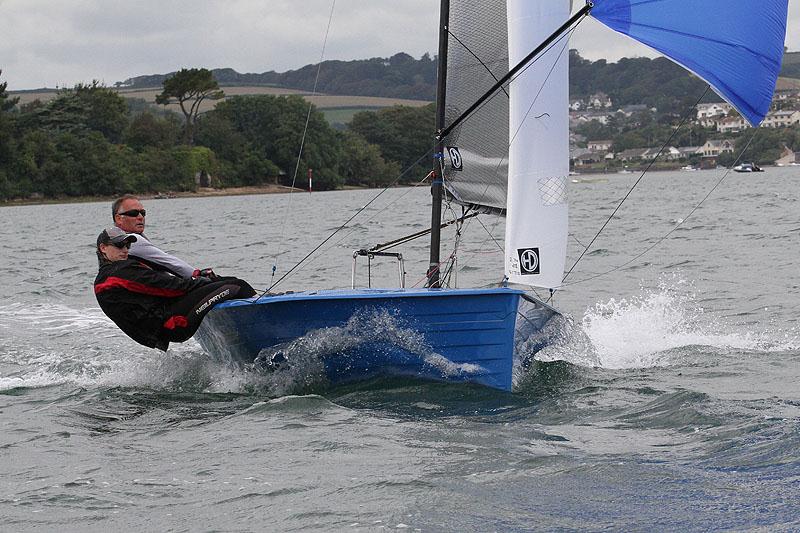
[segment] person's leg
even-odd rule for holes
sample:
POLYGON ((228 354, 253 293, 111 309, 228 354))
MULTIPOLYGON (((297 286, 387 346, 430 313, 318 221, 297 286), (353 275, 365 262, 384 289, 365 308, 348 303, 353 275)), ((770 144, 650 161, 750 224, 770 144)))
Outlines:
POLYGON ((167 342, 183 342, 187 340, 195 333, 206 314, 217 304, 230 299, 246 297, 241 293, 250 295, 255 292, 245 281, 244 286, 229 279, 216 281, 193 290, 167 309, 167 319, 162 326, 161 337, 167 342))
POLYGON ((245 281, 241 279, 235 277, 217 276, 215 281, 224 281, 238 285, 241 288, 237 297, 240 298, 248 298, 256 295, 256 291, 245 281))

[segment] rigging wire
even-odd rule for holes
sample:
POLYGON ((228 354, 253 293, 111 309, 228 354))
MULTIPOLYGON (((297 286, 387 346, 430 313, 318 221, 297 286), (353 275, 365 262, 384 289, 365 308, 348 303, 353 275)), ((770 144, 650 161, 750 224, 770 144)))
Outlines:
MULTIPOLYGON (((534 98, 517 130, 510 139, 508 145, 509 149, 531 111, 540 93, 553 71, 568 43, 568 39, 577 29, 580 24, 586 18, 585 17, 576 21, 573 26, 566 31, 537 56, 511 78, 508 81, 508 86, 512 83, 542 58, 563 40, 567 40, 545 79, 539 92, 534 98)), ((486 105, 499 93, 496 92, 476 109, 473 114, 478 112, 486 105)), ((508 157, 503 157, 495 168, 494 175, 496 178, 503 163, 508 157)), ((484 188, 481 198, 485 196, 488 191, 489 185, 484 188)), ((495 228, 499 223, 499 216, 497 221, 494 225, 495 228)), ((467 117, 464 122, 468 121, 470 117, 467 117)), ((493 73, 488 73, 494 77, 493 73)))
MULTIPOLYGON (((576 22, 572 28, 571 28, 555 41, 552 44, 511 79, 509 80, 509 84, 513 82, 541 58, 545 56, 548 52, 558 45, 562 40, 567 39, 543 82, 539 91, 533 99, 522 120, 519 126, 510 139, 508 146, 510 148, 531 112, 540 94, 553 72, 569 42, 568 39, 571 35, 585 18, 585 17, 576 22)), ((500 222, 500 217, 497 216, 491 231, 479 220, 484 229, 490 237, 500 249, 504 253, 504 248, 498 243, 493 234, 500 222)), ((496 177, 502 165, 502 159, 495 168, 495 175, 496 177)), ((488 239, 485 239, 481 244, 481 249, 488 239)), ((469 226, 469 221, 463 230, 466 231, 469 226)), ((485 195, 488 190, 488 184, 483 193, 485 195)))
MULTIPOLYGON (((391 187, 398 183, 401 178, 433 151, 429 150, 419 158, 364 206, 360 209, 349 219, 332 233, 277 280, 271 283, 269 287, 255 300, 256 302, 262 297, 267 294, 276 286, 290 275, 340 231, 346 227, 350 222, 366 210, 367 207, 373 203, 385 192, 391 187)), ((548 51, 576 29, 577 25, 586 17, 582 17, 574 26, 562 35, 554 42, 550 44, 544 52, 548 51)), ((509 83, 524 72, 542 56, 540 55, 531 61, 510 79, 509 83)), ((335 4, 334 0, 331 10, 328 29, 326 33, 325 41, 326 43, 335 4)), ((298 156, 298 161, 293 180, 293 187, 295 182, 299 166, 300 155, 302 154, 302 143, 301 146, 301 152, 298 156)), ((272 276, 274 278, 276 267, 274 264, 272 276)), ((485 102, 476 108, 476 110, 482 108, 485 102)), ((304 129, 303 140, 305 139, 306 131, 304 129)), ((493 98, 497 93, 495 92, 489 99, 493 98)), ((318 66, 317 79, 319 75, 319 68, 318 66)), ((317 81, 315 79, 315 91, 317 81)), ((309 106, 309 118, 311 108, 309 106)), ((307 116, 306 129, 308 122, 307 116)), ((282 243, 284 239, 282 236, 282 243)))
POLYGON ((710 90, 710 85, 707 85, 704 91, 694 104, 684 116, 681 121, 661 147, 654 158, 648 164, 634 184, 630 188, 622 199, 575 261, 571 267, 562 278, 562 284, 569 276, 613 218, 625 202, 642 180, 664 150, 688 120, 693 111, 710 90))
POLYGON ((757 127, 754 132, 741 152, 730 168, 726 169, 722 176, 699 202, 690 211, 685 217, 670 230, 653 244, 637 255, 624 263, 608 271, 596 274, 587 278, 576 281, 570 283, 562 284, 562 287, 575 285, 586 282, 617 271, 639 259, 658 246, 687 221, 701 206, 722 183, 727 177, 731 171, 740 161, 753 141, 758 131, 757 127))
MULTIPOLYGON (((360 209, 349 219, 332 233, 276 281, 275 281, 255 300, 256 302, 270 291, 304 263, 310 257, 315 253, 336 234, 343 229, 366 209, 370 205, 387 190, 394 185, 415 166, 431 153, 431 149, 424 154, 414 163, 401 173, 393 182, 388 185, 364 206, 360 209)), ((300 148, 292 184, 292 191, 296 182, 297 174, 299 170, 299 164, 310 118, 311 106, 309 106, 309 110, 307 117, 300 148)), ((555 46, 562 40, 573 32, 586 16, 584 16, 573 23, 574 25, 565 32, 552 43, 543 51, 546 53, 555 46)), ((509 78, 508 83, 510 83, 523 73, 541 58, 544 54, 542 54, 536 57, 517 72, 513 76, 509 78)), ((322 53, 323 58, 335 6, 335 0, 332 5, 322 53)), ((475 108, 476 111, 480 109, 498 93, 496 92, 475 108)), ((321 57, 314 86, 314 94, 316 90, 322 59, 321 57)), ((272 274, 273 280, 275 275, 277 260, 277 255, 274 266, 273 264, 272 274)), ((285 239, 285 217, 281 241, 282 243, 285 239)), ((447 261, 450 261, 454 257, 452 253, 447 261)), ((488 67, 482 62, 481 63, 488 71, 488 67)), ((469 51, 469 50, 462 42, 461 44, 469 51)), ((441 268, 441 264, 436 268, 441 268)), ((495 76, 490 72, 493 77, 495 76)))
POLYGON ((564 34, 577 22, 587 17, 593 6, 592 2, 587 2, 585 5, 560 27, 524 58, 512 68, 474 103, 449 124, 446 128, 436 134, 438 138, 442 139, 463 121, 471 115, 475 110, 480 108, 485 101, 497 94, 497 89, 511 79, 533 59, 540 55, 541 51, 550 46, 552 42, 563 37, 564 34))
MULTIPOLYGON (((500 79, 494 74, 486 63, 479 57, 462 41, 453 33, 452 33, 448 27, 447 31, 448 35, 454 39, 471 55, 478 61, 496 82, 500 79)), ((499 89, 503 91, 508 98, 509 95, 505 87, 501 86, 499 89)), ((507 57, 506 60, 507 63, 507 57)))
MULTIPOLYGON (((383 213, 391 206, 395 204, 404 198, 418 187, 425 183, 431 176, 432 172, 429 172, 423 179, 409 187, 407 191, 390 202, 383 206, 381 210, 377 211, 362 223, 366 224, 370 222, 383 213)), ((332 243, 328 249, 337 245, 352 235, 356 230, 352 227, 350 231, 342 236, 336 241, 332 243)), ((388 248, 382 248, 381 252, 395 246, 395 244, 388 248)))
POLYGON ((419 163, 424 159, 430 155, 433 150, 432 148, 424 154, 397 176, 394 181, 389 184, 376 195, 366 204, 359 209, 346 221, 335 230, 299 261, 276 281, 269 286, 253 303, 257 302, 282 281, 285 279, 318 250, 364 211, 391 187, 397 183, 419 163))
MULTIPOLYGON (((313 107, 313 102, 310 98, 306 117, 297 157, 291 185, 282 217, 281 236, 278 245, 277 250, 281 249, 286 239, 286 230, 288 215, 291 206, 292 194, 295 188, 297 177, 306 139, 311 114, 313 107)), ((336 0, 332 0, 330 12, 314 82, 311 97, 316 95, 323 60, 332 23, 336 2, 336 0)), ((282 253, 276 253, 274 257, 272 268, 271 279, 274 279, 277 268, 278 257, 282 253)))

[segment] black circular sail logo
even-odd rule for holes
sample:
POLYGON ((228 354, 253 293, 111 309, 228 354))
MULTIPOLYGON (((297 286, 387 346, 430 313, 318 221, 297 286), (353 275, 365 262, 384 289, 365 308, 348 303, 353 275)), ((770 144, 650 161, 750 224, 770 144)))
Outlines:
POLYGON ((463 170, 463 161, 458 148, 456 147, 447 147, 447 150, 450 157, 452 169, 455 171, 459 171, 463 170))
POLYGON ((531 275, 540 273, 540 269, 539 248, 524 248, 522 249, 518 249, 520 272, 523 275, 531 275))

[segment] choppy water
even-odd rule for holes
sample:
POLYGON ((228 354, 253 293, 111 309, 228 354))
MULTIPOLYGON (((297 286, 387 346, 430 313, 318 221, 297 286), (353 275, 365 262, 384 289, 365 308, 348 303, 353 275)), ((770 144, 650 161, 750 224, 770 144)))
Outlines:
MULTIPOLYGON (((588 530, 800 530, 800 284, 797 263, 800 250, 800 170, 796 166, 753 175, 730 175, 698 211, 652 251, 613 273, 567 287, 556 295, 556 305, 573 317, 573 326, 507 394, 476 387, 388 380, 329 390, 309 376, 263 377, 211 361, 194 341, 172 347, 166 355, 138 346, 123 335, 100 313, 90 289, 96 269, 92 242, 110 220, 108 203, 0 208, 0 287, 0 530, 127 530, 220 531, 405 529, 427 531, 588 530)), ((266 287, 276 255, 279 276, 375 194, 373 190, 329 193, 146 201, 149 236, 156 242, 194 262, 266 287)), ((670 231, 715 184, 719 172, 649 174, 569 280, 582 281, 625 264, 670 231)), ((426 227, 429 196, 426 189, 400 189, 387 192, 355 226, 331 240, 325 251, 278 288, 286 289, 343 287, 350 283, 350 251, 426 227)), ((638 176, 610 175, 571 185, 573 260, 638 176)), ((503 223, 469 223, 458 275, 459 286, 480 286, 499 280, 502 255, 488 232, 502 241, 503 223)), ((426 242, 404 247, 411 286, 425 275, 426 242)), ((376 266, 374 284, 395 284, 395 265, 376 266)))

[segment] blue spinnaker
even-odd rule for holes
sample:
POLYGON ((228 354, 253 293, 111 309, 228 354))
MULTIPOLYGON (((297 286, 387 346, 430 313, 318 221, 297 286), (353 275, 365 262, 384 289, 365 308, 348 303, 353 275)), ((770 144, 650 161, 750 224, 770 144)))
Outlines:
POLYGON ((769 110, 783 56, 788 6, 788 0, 594 0, 593 17, 609 27, 655 49, 708 82, 716 92, 732 105, 754 126, 759 125, 769 110))

